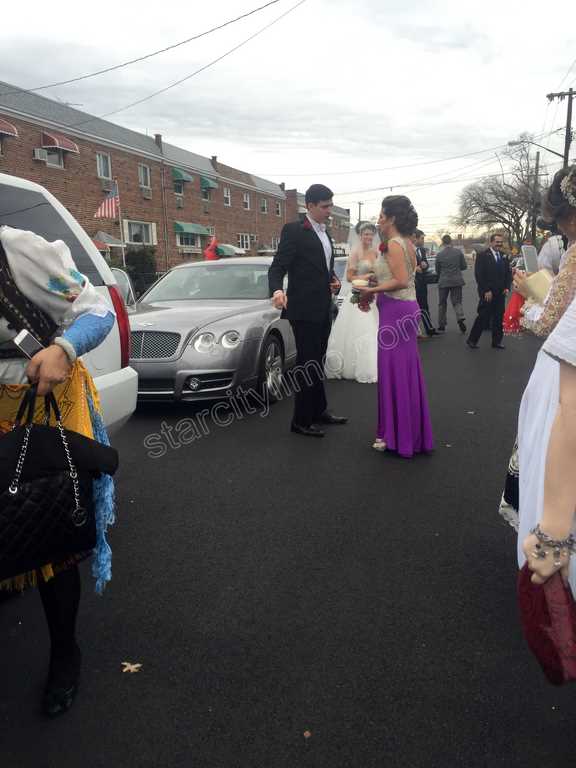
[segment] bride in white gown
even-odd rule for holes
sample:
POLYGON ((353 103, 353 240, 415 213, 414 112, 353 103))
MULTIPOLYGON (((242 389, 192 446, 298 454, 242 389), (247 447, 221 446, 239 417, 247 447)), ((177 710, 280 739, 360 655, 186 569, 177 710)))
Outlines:
MULTIPOLYGON (((367 312, 361 311, 356 304, 350 302, 350 295, 346 296, 333 325, 327 349, 325 370, 328 379, 349 379, 364 383, 375 383, 377 379, 377 339, 379 320, 376 302, 373 302, 367 312)), ((352 246, 345 275, 347 283, 359 277, 367 279, 374 274, 379 257, 377 246, 376 226, 369 223, 359 224, 357 242, 352 246)))

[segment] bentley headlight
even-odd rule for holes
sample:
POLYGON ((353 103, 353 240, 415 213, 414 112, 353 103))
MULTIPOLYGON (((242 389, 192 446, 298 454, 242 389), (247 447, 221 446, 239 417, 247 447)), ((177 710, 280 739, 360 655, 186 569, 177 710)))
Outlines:
POLYGON ((209 353, 213 349, 215 342, 215 338, 214 334, 210 333, 202 333, 195 338, 193 344, 194 349, 199 352, 204 353, 209 353))
POLYGON ((230 330, 223 334, 220 340, 220 342, 223 348, 229 350, 234 349, 238 347, 241 341, 241 337, 239 332, 234 330, 230 330))

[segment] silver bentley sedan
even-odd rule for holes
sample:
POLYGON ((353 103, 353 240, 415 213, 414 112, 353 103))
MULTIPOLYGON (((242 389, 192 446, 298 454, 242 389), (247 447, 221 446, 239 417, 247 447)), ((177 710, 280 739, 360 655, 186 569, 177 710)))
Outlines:
POLYGON ((167 273, 139 299, 130 317, 131 331, 131 365, 139 374, 138 394, 140 399, 157 400, 166 399, 184 401, 217 399, 242 386, 245 392, 254 387, 260 395, 264 387, 270 400, 275 399, 285 371, 294 363, 296 355, 295 342, 288 321, 280 319, 280 311, 273 308, 268 295, 268 270, 272 259, 239 257, 179 265, 167 273))

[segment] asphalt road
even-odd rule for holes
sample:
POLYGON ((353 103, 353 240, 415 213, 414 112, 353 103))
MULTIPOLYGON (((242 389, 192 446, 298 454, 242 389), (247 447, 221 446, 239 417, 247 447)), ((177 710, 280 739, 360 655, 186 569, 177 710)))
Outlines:
MULTIPOLYGON (((515 538, 496 510, 514 436, 517 408, 539 344, 533 338, 509 339, 506 352, 492 350, 486 337, 476 353, 466 348, 450 311, 448 334, 420 345, 429 392, 436 442, 435 454, 409 461, 371 451, 376 409, 376 387, 348 382, 329 383, 331 408, 352 418, 348 426, 331 428, 323 442, 289 434, 291 403, 281 401, 268 416, 248 415, 154 459, 144 445, 145 437, 196 413, 191 407, 143 407, 115 442, 122 452, 118 522, 113 534, 114 578, 103 599, 94 596, 87 567, 79 633, 86 658, 81 693, 73 710, 56 722, 45 722, 36 711, 46 665, 47 639, 38 597, 33 592, 1 604, 2 680, 0 691, 0 756, 2 768, 401 768, 560 767, 573 765, 576 742, 574 719, 576 688, 554 689, 547 684, 520 636, 515 600, 515 538), (143 664, 138 674, 121 673, 123 661, 143 664)), ((466 289, 468 318, 473 319, 473 291, 466 289)))

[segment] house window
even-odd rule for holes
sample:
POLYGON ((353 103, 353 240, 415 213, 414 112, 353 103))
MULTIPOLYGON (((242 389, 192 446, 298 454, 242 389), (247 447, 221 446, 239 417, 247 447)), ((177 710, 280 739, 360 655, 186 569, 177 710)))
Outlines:
POLYGON ((213 226, 208 226, 207 228, 210 235, 213 237, 215 236, 215 227, 213 226))
POLYGON ((174 192, 175 194, 181 196, 184 194, 184 182, 182 181, 175 181, 173 182, 174 192))
POLYGON ((224 206, 229 207, 231 207, 231 189, 227 187, 223 187, 224 202, 224 206))
POLYGON ((150 167, 143 164, 138 164, 138 173, 139 183, 140 187, 149 189, 151 186, 151 174, 150 167))
POLYGON ((97 169, 97 176, 102 179, 108 179, 108 180, 112 178, 111 171, 111 162, 110 155, 103 153, 96 153, 97 169))
POLYGON ((64 153, 62 149, 54 148, 46 148, 47 158, 46 165, 51 167, 64 168, 64 153))
POLYGON ((211 196, 211 189, 209 188, 202 188, 202 200, 207 201, 211 201, 212 197, 211 196))
POLYGON ((133 244, 140 244, 151 245, 155 244, 153 234, 153 225, 145 222, 129 221, 127 223, 127 242, 133 244))
POLYGON ((271 240, 271 245, 274 250, 277 250, 280 240, 278 236, 273 236, 271 240))
POLYGON ((282 215, 282 209, 281 204, 280 202, 276 202, 275 207, 277 217, 282 215))
POLYGON ((250 249, 250 235, 247 233, 239 233, 237 243, 238 241, 238 247, 246 250, 250 249))
POLYGON ((201 242, 200 235, 192 233, 177 233, 177 244, 179 247, 188 248, 201 249, 201 242))
POLYGON ((243 208, 246 210, 250 210, 250 194, 246 192, 244 193, 243 194, 243 208))
POLYGON ((263 198, 262 198, 260 202, 260 211, 263 215, 268 213, 268 203, 267 199, 263 198))
POLYGON ((4 154, 4 143, 3 145, 4 139, 4 137, 1 133, 0 136, 0 156, 3 156, 4 154))
POLYGON ((250 239, 251 243, 255 244, 256 243, 258 239, 258 235, 256 234, 250 234, 250 239))

